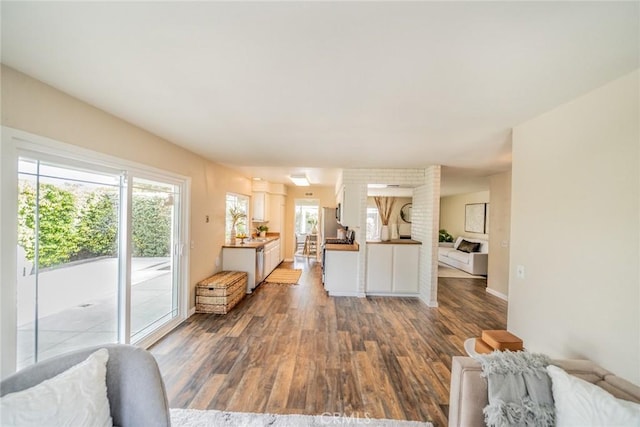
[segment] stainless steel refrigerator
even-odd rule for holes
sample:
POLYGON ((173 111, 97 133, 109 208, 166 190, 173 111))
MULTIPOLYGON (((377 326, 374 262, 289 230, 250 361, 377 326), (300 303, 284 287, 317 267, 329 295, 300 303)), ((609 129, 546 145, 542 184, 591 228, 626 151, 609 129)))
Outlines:
POLYGON ((338 223, 336 216, 336 208, 323 207, 321 211, 320 230, 321 234, 319 244, 322 244, 326 238, 336 238, 338 233, 338 229, 343 229, 338 223))

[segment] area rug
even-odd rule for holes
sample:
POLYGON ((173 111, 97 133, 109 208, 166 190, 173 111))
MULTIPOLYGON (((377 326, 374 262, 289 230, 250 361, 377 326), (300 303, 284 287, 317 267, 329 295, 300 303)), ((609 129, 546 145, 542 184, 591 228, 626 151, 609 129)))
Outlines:
POLYGON ((296 269, 276 268, 265 280, 266 283, 289 284, 297 284, 300 278, 302 273, 302 269, 296 269))
POLYGON ((482 276, 472 275, 464 271, 450 267, 442 263, 438 263, 438 277, 449 278, 471 278, 486 279, 486 276, 482 276))
POLYGON ((363 415, 341 416, 332 414, 314 415, 283 415, 237 412, 231 412, 212 410, 171 409, 171 426, 176 427, 262 427, 266 426, 273 427, 314 427, 339 426, 363 426, 361 425, 380 427, 433 427, 433 423, 427 422, 406 421, 383 419, 373 419, 363 415))

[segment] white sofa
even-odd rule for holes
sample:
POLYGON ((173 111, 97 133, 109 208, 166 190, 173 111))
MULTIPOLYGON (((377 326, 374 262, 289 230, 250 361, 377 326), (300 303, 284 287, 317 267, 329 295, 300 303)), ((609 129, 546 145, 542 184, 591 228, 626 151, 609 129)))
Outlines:
POLYGON ((438 261, 442 263, 461 270, 473 275, 487 275, 488 267, 488 240, 471 238, 467 237, 459 236, 456 240, 453 245, 441 244, 438 250, 438 261), (474 243, 480 243, 479 252, 475 252, 469 253, 457 250, 462 240, 474 243))

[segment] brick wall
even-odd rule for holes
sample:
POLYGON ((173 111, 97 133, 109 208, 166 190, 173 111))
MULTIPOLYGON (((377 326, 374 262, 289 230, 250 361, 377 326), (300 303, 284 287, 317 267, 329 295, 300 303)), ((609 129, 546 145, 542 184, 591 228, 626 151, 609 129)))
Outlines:
POLYGON ((414 193, 412 213, 412 236, 423 243, 420 252, 419 271, 420 297, 428 306, 437 307, 437 260, 440 190, 440 166, 436 165, 425 168, 425 181, 423 185, 414 189, 414 193))
POLYGON ((339 182, 343 185, 356 185, 360 188, 358 200, 359 209, 358 224, 354 226, 360 245, 360 250, 358 260, 358 295, 364 296, 366 288, 366 220, 367 196, 367 184, 393 184, 414 187, 412 218, 412 237, 422 242, 419 269, 420 298, 429 306, 437 306, 437 243, 439 215, 440 175, 440 166, 436 165, 421 169, 344 169, 339 182))

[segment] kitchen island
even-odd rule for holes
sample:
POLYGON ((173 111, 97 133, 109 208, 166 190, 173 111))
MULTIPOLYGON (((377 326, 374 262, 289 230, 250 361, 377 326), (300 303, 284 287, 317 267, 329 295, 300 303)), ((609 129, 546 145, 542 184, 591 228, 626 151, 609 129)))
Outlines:
POLYGON ((388 241, 367 241, 366 278, 366 295, 394 296, 418 296, 419 290, 419 254, 421 242, 409 239, 396 239, 388 241))

